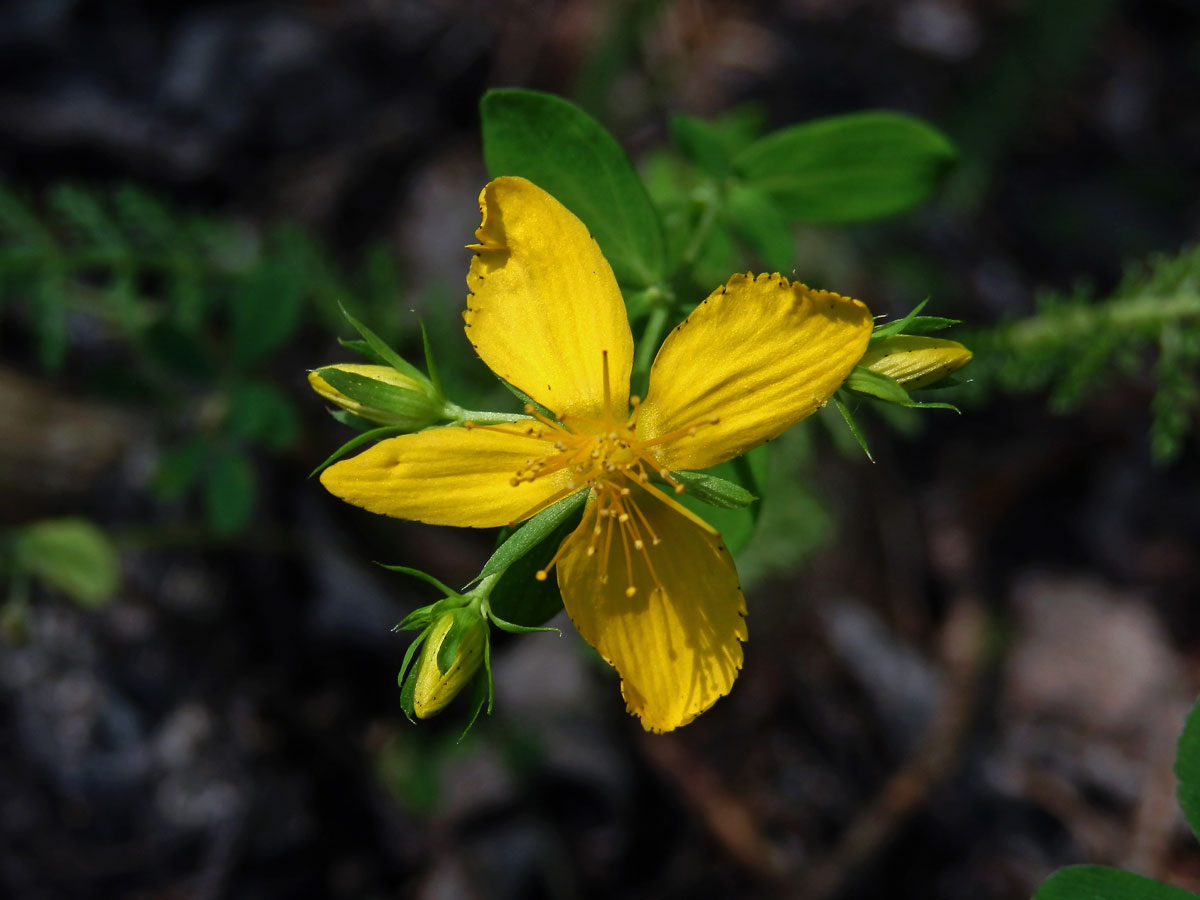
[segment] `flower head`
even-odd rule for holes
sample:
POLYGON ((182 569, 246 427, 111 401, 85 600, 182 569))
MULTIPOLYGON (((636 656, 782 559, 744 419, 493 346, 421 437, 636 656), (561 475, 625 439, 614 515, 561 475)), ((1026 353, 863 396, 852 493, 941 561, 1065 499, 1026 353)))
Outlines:
POLYGON ((732 560, 717 531, 674 499, 682 489, 671 472, 708 468, 770 440, 823 405, 862 357, 871 332, 872 318, 863 303, 769 275, 736 275, 702 302, 665 340, 653 364, 646 399, 630 396, 633 343, 621 295, 609 265, 581 222, 549 194, 522 178, 504 177, 487 184, 479 198, 483 217, 468 278, 467 336, 487 366, 550 413, 527 407, 528 419, 510 424, 450 426, 392 438, 325 470, 321 481, 333 494, 374 512, 436 524, 484 527, 520 522, 573 492, 588 492, 583 519, 538 578, 555 571, 566 609, 577 629, 620 674, 627 706, 649 730, 664 731, 686 724, 730 690, 742 663, 745 606, 732 560))

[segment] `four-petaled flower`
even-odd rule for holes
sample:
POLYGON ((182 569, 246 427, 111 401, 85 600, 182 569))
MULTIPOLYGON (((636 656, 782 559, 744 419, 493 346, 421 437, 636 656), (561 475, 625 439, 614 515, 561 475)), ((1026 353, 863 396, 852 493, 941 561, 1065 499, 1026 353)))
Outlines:
POLYGON ((666 731, 687 723, 729 691, 741 667, 745 606, 734 565, 717 531, 673 498, 681 489, 671 472, 708 469, 778 435, 822 406, 862 357, 873 325, 863 303, 769 275, 736 275, 699 305, 664 341, 652 366, 645 401, 629 396, 634 347, 622 297, 609 265, 582 222, 550 195, 527 180, 505 176, 486 185, 479 199, 483 217, 470 270, 466 331, 474 349, 492 371, 553 413, 550 418, 527 406, 530 418, 512 424, 447 426, 389 439, 324 471, 321 481, 332 493, 369 511, 433 524, 490 527, 519 522, 578 490, 589 492, 581 523, 558 549, 547 570, 555 567, 564 605, 578 631, 620 673, 626 705, 649 730, 666 731))

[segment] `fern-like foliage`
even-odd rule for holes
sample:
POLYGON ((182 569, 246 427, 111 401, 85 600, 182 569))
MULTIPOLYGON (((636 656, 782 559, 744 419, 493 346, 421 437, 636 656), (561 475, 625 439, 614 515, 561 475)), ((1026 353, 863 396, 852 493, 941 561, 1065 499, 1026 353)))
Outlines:
POLYGON ((142 189, 130 185, 105 193, 70 185, 54 185, 40 201, 31 201, 0 183, 0 312, 7 305, 11 320, 28 336, 37 362, 50 372, 66 367, 85 347, 101 345, 109 369, 118 372, 127 397, 141 403, 160 429, 165 446, 154 485, 163 499, 180 499, 194 491, 200 493, 210 526, 219 532, 234 533, 247 524, 253 511, 256 475, 252 451, 286 451, 298 433, 299 421, 294 405, 267 370, 309 316, 316 316, 331 330, 341 326, 340 304, 355 308, 393 303, 400 290, 391 254, 372 254, 362 290, 351 289, 314 238, 293 225, 261 232, 235 220, 178 213, 142 189))
POLYGON ((337 303, 349 293, 311 237, 295 227, 282 227, 264 235, 233 220, 178 214, 143 189, 127 185, 105 195, 69 184, 53 186, 42 203, 31 203, 0 183, 0 299, 24 303, 41 363, 52 370, 62 365, 69 349, 68 320, 74 312, 94 318, 116 338, 138 343, 157 328, 193 339, 223 323, 234 352, 245 363, 262 358, 283 344, 297 326, 305 299, 313 300, 330 322, 338 321, 337 303))
POLYGON ((1165 462, 1177 457, 1192 427, 1200 394, 1200 245, 1173 256, 1160 256, 1130 268, 1112 296, 1098 298, 1087 288, 1041 298, 1036 314, 963 339, 976 353, 971 372, 975 393, 1048 391, 1048 403, 1055 412, 1069 411, 1108 386, 1114 377, 1132 378, 1152 385, 1150 441, 1154 458, 1165 462))

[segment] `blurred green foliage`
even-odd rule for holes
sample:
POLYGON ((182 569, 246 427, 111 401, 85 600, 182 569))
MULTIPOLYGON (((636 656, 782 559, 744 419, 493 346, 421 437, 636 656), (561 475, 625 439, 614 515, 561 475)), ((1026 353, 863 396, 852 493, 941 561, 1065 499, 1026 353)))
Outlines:
POLYGON ((368 255, 364 279, 356 286, 343 278, 315 238, 295 226, 282 226, 261 234, 233 220, 180 214, 134 185, 103 192, 70 185, 53 186, 41 204, 29 201, 0 184, 0 303, 15 307, 33 338, 37 360, 49 372, 60 372, 78 355, 90 389, 148 411, 165 443, 151 486, 161 499, 175 503, 198 495, 208 528, 220 536, 244 531, 255 512, 258 478, 255 455, 288 452, 300 434, 299 414, 271 367, 297 337, 306 318, 314 315, 327 324, 341 321, 339 303, 355 307, 393 306, 399 289, 394 258, 377 250, 368 255))
POLYGON ((27 628, 30 587, 34 582, 88 610, 99 608, 113 598, 119 586, 120 576, 118 554, 110 539, 95 523, 77 516, 38 520, 0 533, 0 577, 8 583, 0 610, 0 632, 10 642, 21 643, 27 628))
POLYGON ((1065 413, 1115 387, 1117 380, 1143 385, 1150 394, 1150 445, 1156 459, 1167 462, 1178 457, 1191 430, 1200 399, 1200 246, 1193 246, 1173 256, 1160 255, 1129 268, 1123 281, 1109 296, 1097 298, 1089 287, 1081 287, 1067 294, 1049 293, 1043 296, 1034 315, 1012 320, 986 331, 976 331, 965 338, 977 355, 964 396, 976 404, 997 393, 1046 392, 1050 409, 1065 413))

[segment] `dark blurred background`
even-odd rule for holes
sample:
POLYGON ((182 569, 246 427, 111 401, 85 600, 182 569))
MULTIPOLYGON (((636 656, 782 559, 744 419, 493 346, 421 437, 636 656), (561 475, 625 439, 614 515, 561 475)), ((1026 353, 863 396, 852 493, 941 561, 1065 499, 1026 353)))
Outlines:
MULTIPOLYGON (((988 394, 902 430, 868 421, 876 464, 807 423, 780 466, 797 484, 764 503, 764 532, 741 560, 750 610, 746 667, 732 694, 679 733, 648 737, 624 711, 615 680, 571 632, 495 640, 497 711, 459 744, 460 707, 416 728, 402 718, 394 678, 408 638, 389 629, 429 591, 370 562, 415 564, 453 584, 466 583, 488 556, 493 536, 380 519, 338 503, 306 475, 347 436, 306 388, 305 369, 346 358, 333 299, 346 284, 368 322, 414 352, 415 310, 431 325, 451 378, 484 378, 456 327, 483 170, 476 103, 488 86, 526 86, 570 96, 609 126, 637 162, 662 149, 671 113, 711 115, 754 103, 773 127, 858 109, 891 108, 926 118, 957 141, 963 157, 930 205, 885 224, 798 231, 796 278, 866 300, 876 313, 902 313, 923 298, 978 331, 1033 312, 1036 292, 1088 283, 1101 298, 1147 253, 1177 253, 1200 235, 1200 7, 1190 0, 785 0, 781 2, 183 2, 175 4, 13 0, 0 3, 0 173, 7 196, 69 236, 92 196, 105 208, 158 209, 213 259, 218 294, 251 268, 266 294, 325 286, 266 353, 252 343, 277 317, 240 325, 214 313, 214 334, 244 335, 181 373, 187 327, 131 343, 91 305, 112 280, 103 260, 72 269, 66 310, 10 284, 0 316, 0 527, 70 516, 94 521, 120 551, 120 586, 109 602, 82 604, 38 582, 9 604, 0 656, 0 895, 16 898, 904 898, 1025 898, 1052 868, 1082 860, 1118 864, 1200 889, 1200 858, 1174 806, 1171 766, 1179 726, 1200 681, 1200 473, 1192 440, 1168 464, 1153 463, 1147 434, 1153 385, 1120 377, 1062 416, 1042 394, 988 394)), ((132 295, 163 293, 175 267, 130 274, 132 295)))

